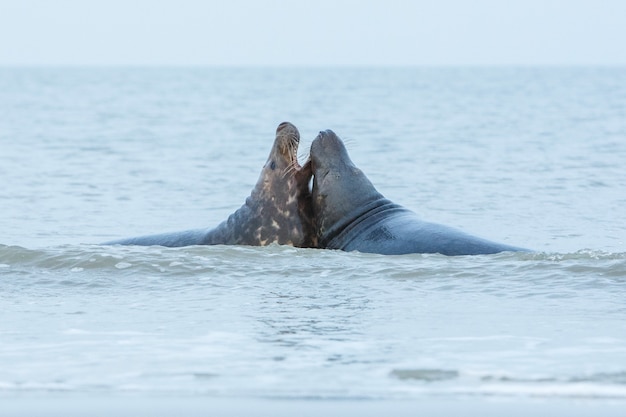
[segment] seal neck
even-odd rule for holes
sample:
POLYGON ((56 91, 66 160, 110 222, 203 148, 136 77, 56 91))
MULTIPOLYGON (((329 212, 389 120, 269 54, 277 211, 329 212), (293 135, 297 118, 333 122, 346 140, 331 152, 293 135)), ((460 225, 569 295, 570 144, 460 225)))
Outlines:
POLYGON ((386 213, 390 211, 405 210, 403 207, 381 196, 381 197, 361 206, 358 211, 349 213, 338 221, 321 236, 319 236, 318 246, 324 248, 337 249, 341 249, 346 236, 361 227, 367 224, 369 219, 376 217, 382 213, 386 213))

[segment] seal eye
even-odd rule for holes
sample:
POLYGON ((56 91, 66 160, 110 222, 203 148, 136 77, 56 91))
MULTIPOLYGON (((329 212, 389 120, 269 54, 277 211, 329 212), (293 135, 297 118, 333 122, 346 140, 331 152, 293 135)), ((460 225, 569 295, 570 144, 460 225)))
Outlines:
POLYGON ((270 165, 270 167, 273 171, 274 169, 275 171, 276 165, 275 161, 272 161, 270 165))

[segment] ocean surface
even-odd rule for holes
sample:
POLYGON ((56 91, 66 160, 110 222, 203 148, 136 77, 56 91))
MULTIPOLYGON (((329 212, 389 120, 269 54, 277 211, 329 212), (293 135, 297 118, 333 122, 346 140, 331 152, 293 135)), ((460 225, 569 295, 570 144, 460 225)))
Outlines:
POLYGON ((78 404, 80 410, 126 410, 177 411, 237 410, 275 415, 312 410, 318 415, 340 410, 343 415, 382 415, 379 411, 414 412, 448 407, 450 413, 528 415, 527 411, 574 415, 597 412, 624 416, 626 403, 626 68, 229 69, 139 68, 0 68, 0 415, 65 415, 78 404), (300 162, 307 158, 309 145, 319 130, 332 129, 346 141, 351 157, 384 196, 417 212, 423 219, 446 224, 492 240, 533 249, 531 253, 452 257, 428 255, 389 256, 287 247, 112 247, 99 244, 112 239, 216 225, 241 206, 253 187, 272 146, 276 126, 283 121, 293 122, 301 130, 300 162))

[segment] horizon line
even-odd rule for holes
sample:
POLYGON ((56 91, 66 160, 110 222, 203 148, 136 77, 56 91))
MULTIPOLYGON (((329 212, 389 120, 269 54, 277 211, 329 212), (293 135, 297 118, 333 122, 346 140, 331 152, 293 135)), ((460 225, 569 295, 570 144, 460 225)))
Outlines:
POLYGON ((457 69, 462 68, 485 69, 493 68, 510 69, 534 69, 597 68, 615 69, 626 68, 626 63, 530 63, 452 64, 350 64, 327 64, 323 65, 317 64, 188 64, 166 63, 162 64, 102 63, 43 63, 0 63, 0 68, 5 69, 113 69, 235 69, 457 69))

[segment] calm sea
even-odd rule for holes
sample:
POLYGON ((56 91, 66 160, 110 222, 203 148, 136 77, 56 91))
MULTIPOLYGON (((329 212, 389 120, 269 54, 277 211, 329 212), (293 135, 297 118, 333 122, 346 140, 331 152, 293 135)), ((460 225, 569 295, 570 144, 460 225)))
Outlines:
POLYGON ((621 413, 626 403, 626 69, 593 68, 271 69, 0 69, 0 415, 65 414, 79 403, 81 411, 118 404, 117 411, 152 407, 152 416, 163 410, 233 410, 308 415, 300 410, 366 415, 384 411, 449 410, 482 413, 494 408, 510 415, 534 410, 574 414, 588 412, 621 413), (533 249, 534 253, 463 257, 428 255, 387 256, 285 247, 104 247, 98 243, 117 238, 216 225, 242 205, 255 183, 272 145, 276 126, 283 121, 293 122, 301 131, 301 162, 318 130, 331 128, 346 141, 353 160, 383 194, 429 220, 449 225, 492 240, 533 249))

